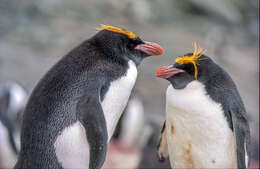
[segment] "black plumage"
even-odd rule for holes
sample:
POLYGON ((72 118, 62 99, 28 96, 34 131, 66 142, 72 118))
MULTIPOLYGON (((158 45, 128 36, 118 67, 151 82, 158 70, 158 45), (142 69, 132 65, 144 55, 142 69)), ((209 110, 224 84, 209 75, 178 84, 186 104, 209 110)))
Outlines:
POLYGON ((110 84, 113 80, 117 79, 125 74, 128 68, 128 61, 131 59, 137 66, 142 59, 150 55, 140 50, 134 50, 137 45, 146 44, 139 38, 130 38, 126 35, 106 30, 102 30, 90 39, 85 41, 66 55, 48 71, 46 75, 42 78, 34 89, 30 97, 24 113, 21 137, 21 150, 17 164, 15 165, 15 169, 29 168, 54 169, 61 169, 62 167, 56 156, 54 146, 55 141, 62 130, 79 120, 86 130, 87 139, 90 146, 90 160, 89 167, 92 169, 101 168, 105 158, 107 146, 107 130, 103 112, 100 103, 103 99, 105 94, 108 89, 110 84), (90 122, 86 123, 86 118, 90 122))

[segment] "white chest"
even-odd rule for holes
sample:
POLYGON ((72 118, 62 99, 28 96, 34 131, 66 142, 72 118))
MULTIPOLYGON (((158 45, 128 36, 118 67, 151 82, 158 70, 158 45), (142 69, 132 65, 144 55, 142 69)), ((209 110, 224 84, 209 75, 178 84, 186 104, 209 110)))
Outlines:
POLYGON ((206 93, 204 85, 197 81, 192 81, 186 88, 179 90, 175 89, 170 85, 167 90, 166 103, 166 128, 168 147, 171 164, 173 168, 227 168, 236 168, 236 163, 235 150, 233 133, 229 127, 224 115, 221 105, 212 100, 206 93))
POLYGON ((101 104, 102 106, 106 121, 107 128, 108 132, 108 141, 110 140, 111 136, 112 136, 117 123, 123 111, 126 106, 133 87, 134 87, 137 76, 137 70, 136 66, 134 62, 130 60, 128 63, 129 67, 125 75, 114 81, 112 81, 108 90, 104 97, 104 99, 101 104))

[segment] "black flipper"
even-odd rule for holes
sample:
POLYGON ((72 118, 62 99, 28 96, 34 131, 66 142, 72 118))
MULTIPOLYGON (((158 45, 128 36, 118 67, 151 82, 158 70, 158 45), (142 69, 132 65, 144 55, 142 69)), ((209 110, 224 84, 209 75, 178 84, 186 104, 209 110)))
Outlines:
POLYGON ((108 137, 105 118, 103 112, 98 96, 88 95, 84 95, 84 96, 79 98, 79 101, 77 105, 77 112, 78 118, 86 130, 87 139, 90 146, 90 154, 89 165, 89 169, 100 169, 102 166, 105 160, 107 149, 107 143, 108 137))
POLYGON ((249 158, 250 156, 250 132, 249 125, 246 118, 244 116, 245 113, 241 113, 238 111, 231 110, 230 112, 231 114, 233 129, 233 131, 235 139, 236 149, 237 161, 238 169, 243 169, 248 168, 250 160, 249 158))
POLYGON ((168 155, 168 149, 167 145, 166 132, 165 127, 166 129, 166 122, 164 122, 161 132, 161 136, 159 142, 157 146, 157 150, 158 158, 160 162, 164 162, 165 160, 166 157, 167 159, 168 155))

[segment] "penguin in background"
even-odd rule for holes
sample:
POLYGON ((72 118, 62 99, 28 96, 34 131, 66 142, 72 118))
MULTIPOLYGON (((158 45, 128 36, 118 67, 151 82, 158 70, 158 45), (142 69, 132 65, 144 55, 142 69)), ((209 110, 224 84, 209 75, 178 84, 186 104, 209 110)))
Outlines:
POLYGON ((24 109, 28 99, 28 93, 24 88, 23 86, 16 82, 11 80, 1 80, 0 83, 0 90, 1 106, 0 110, 2 111, 9 120, 11 120, 11 123, 15 124, 18 122, 20 123, 17 125, 21 125, 20 124, 22 113, 24 109))
POLYGON ((175 65, 165 66, 157 70, 156 76, 167 80, 171 83, 166 92, 166 121, 163 128, 158 150, 159 159, 163 159, 169 155, 172 168, 235 168, 244 169, 249 167, 250 131, 246 111, 243 103, 235 84, 226 71, 219 66, 209 57, 203 54, 203 50, 194 43, 194 52, 185 55, 181 57, 177 57, 175 65))
POLYGON ((112 135, 118 121, 126 105, 137 77, 137 67, 141 62, 145 58, 152 55, 161 55, 163 51, 162 47, 155 43, 144 41, 130 31, 108 25, 102 25, 98 30, 100 31, 91 38, 85 41, 66 55, 52 67, 40 81, 34 89, 30 97, 24 112, 21 136, 21 149, 15 169, 32 168, 50 169, 75 168, 101 169, 106 156, 107 145, 112 135))
POLYGON ((142 97, 143 97, 138 89, 134 88, 131 94, 127 105, 123 113, 118 122, 114 133, 113 138, 116 142, 120 142, 123 146, 127 146, 137 145, 139 144, 140 134, 141 134, 145 124, 145 115, 143 101, 142 97))
POLYGON ((141 158, 139 163, 137 169, 171 169, 171 167, 169 159, 164 159, 163 164, 162 161, 158 161, 158 157, 156 151, 156 147, 158 143, 158 139, 160 135, 161 125, 164 119, 161 115, 157 114, 149 114, 148 121, 148 123, 146 127, 146 131, 144 132, 142 137, 146 137, 144 136, 148 137, 146 138, 141 150, 142 152, 141 158))
POLYGON ((27 101, 28 95, 24 88, 19 84, 15 82, 7 80, 1 80, 0 83, 0 168, 13 168, 17 160, 19 149, 20 133, 21 121, 20 117, 27 101))
POLYGON ((142 96, 139 90, 134 88, 128 102, 128 104, 118 123, 113 136, 109 144, 107 156, 106 160, 103 167, 104 169, 108 168, 121 169, 127 168, 136 169, 156 169, 171 169, 170 163, 168 159, 163 163, 160 163, 157 158, 155 151, 158 140, 160 128, 160 124, 163 122, 163 118, 159 115, 155 114, 149 114, 149 117, 145 114, 142 96))
POLYGON ((145 125, 145 118, 142 97, 139 91, 134 87, 131 94, 127 105, 117 124, 116 128, 109 144, 108 149, 107 156, 104 164, 102 168, 112 168, 116 169, 116 168, 120 169, 125 168, 136 168, 140 160, 141 153, 140 149, 141 145, 141 141, 144 137, 143 132, 145 125))

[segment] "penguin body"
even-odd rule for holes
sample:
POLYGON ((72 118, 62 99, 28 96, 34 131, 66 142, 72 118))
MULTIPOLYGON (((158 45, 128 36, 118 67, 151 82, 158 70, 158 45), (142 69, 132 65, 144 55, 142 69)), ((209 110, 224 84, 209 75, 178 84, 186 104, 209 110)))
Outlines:
POLYGON ((130 33, 119 28, 110 26, 106 26, 100 32, 74 49, 65 56, 45 75, 32 92, 24 113, 21 140, 21 150, 18 161, 15 168, 50 168, 54 169, 69 168, 83 168, 98 169, 102 167, 106 154, 107 144, 112 134, 116 124, 126 104, 137 76, 136 66, 140 63, 142 59, 153 54, 162 54, 162 49, 159 45, 152 43, 143 41, 137 37, 130 36, 130 33))
POLYGON ((236 168, 236 164, 234 140, 234 136, 232 130, 228 127, 228 123, 224 115, 221 105, 210 98, 205 90, 204 85, 197 81, 189 83, 183 90, 174 89, 171 84, 167 89, 166 98, 166 132, 171 163, 176 168, 217 168, 236 168))
POLYGON ((28 95, 26 90, 18 83, 13 81, 7 80, 1 80, 0 83, 0 111, 10 120, 13 125, 15 125, 15 128, 19 128, 21 117, 20 117, 24 109, 28 99, 28 95))
MULTIPOLYGON (((63 167, 66 168, 86 168, 89 164, 88 160, 89 154, 89 146, 86 135, 86 131, 83 125, 78 121, 77 121, 67 128, 62 131, 61 135, 59 135, 54 145, 59 162, 60 160, 64 164, 63 167), (75 145, 73 147, 70 145, 75 145)), ((103 96, 104 100, 100 103, 103 110, 107 128, 107 133, 108 137, 107 141, 109 141, 114 131, 116 125, 127 102, 133 86, 134 86, 137 75, 137 70, 133 61, 129 61, 129 67, 127 71, 125 76, 119 78, 111 82, 109 87, 107 91, 103 96)))
POLYGON ((158 151, 160 158, 166 157, 168 153, 171 162, 172 168, 247 168, 249 161, 249 155, 250 133, 244 106, 236 87, 231 77, 208 57, 202 54, 202 50, 195 46, 195 50, 193 54, 187 54, 182 57, 177 58, 174 65, 163 67, 157 71, 157 76, 167 79, 171 84, 168 88, 166 94, 166 129, 162 131, 162 135, 158 151))

